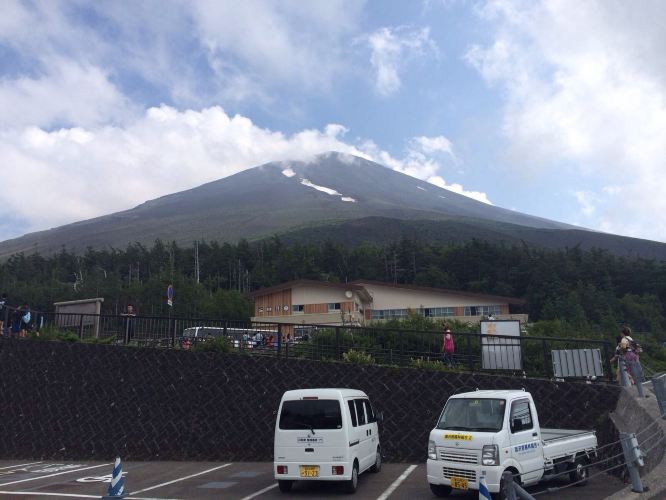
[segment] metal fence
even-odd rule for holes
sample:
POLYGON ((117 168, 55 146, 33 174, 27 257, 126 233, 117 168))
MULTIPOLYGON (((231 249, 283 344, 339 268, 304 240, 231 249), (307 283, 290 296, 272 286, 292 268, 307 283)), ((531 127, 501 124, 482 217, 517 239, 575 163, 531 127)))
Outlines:
MULTIPOLYGON (((371 357, 367 360, 379 364, 402 366, 420 366, 443 362, 442 332, 405 330, 378 326, 367 327, 294 324, 143 316, 101 315, 37 312, 32 315, 31 336, 35 337, 39 331, 52 335, 55 331, 61 338, 81 341, 182 349, 215 348, 214 343, 224 343, 226 349, 252 354, 316 360, 343 360, 351 350, 371 357)), ((556 376, 558 357, 552 351, 591 349, 600 350, 604 377, 611 381, 615 378, 609 360, 612 354, 611 342, 600 340, 520 336, 486 335, 471 333, 454 333, 455 351, 452 357, 452 369, 476 372, 500 373, 549 378, 556 376)), ((12 310, 5 307, 5 329, 13 330, 12 310)), ((6 331, 5 335, 19 335, 6 331)))

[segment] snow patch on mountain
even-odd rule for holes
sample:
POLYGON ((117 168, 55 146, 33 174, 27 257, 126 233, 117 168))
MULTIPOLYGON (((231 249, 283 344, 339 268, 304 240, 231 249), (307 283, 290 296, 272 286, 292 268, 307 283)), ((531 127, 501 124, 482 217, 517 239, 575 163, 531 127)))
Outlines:
POLYGON ((423 191, 428 191, 424 188, 419 186, 416 186, 418 190, 419 189, 423 191))
POLYGON ((295 176, 296 174, 291 168, 287 168, 283 170, 282 171, 281 173, 285 176, 290 178, 291 177, 295 176))
POLYGON ((356 200, 354 198, 350 197, 344 197, 344 196, 340 199, 345 202, 349 202, 356 203, 356 200))

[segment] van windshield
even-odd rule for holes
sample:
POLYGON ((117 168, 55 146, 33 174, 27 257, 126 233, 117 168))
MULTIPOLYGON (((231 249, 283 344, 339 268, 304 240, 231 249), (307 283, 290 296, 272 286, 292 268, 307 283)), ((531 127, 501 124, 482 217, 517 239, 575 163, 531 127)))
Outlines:
POLYGON ((285 401, 283 404, 279 422, 279 428, 288 430, 307 429, 313 431, 317 429, 342 429, 342 420, 340 402, 337 400, 326 400, 318 399, 316 400, 303 400, 285 401))
POLYGON ((502 429, 506 402, 502 399, 481 399, 459 398, 457 399, 450 399, 447 403, 437 425, 438 429, 486 432, 496 432, 502 429))

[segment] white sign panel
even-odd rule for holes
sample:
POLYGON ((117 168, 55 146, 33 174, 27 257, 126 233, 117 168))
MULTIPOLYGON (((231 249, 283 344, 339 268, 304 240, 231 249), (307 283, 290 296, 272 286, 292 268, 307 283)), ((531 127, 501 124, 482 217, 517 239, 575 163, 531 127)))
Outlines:
POLYGON ((482 369, 515 370, 522 370, 522 358, 521 345, 518 339, 514 340, 510 338, 498 338, 498 336, 513 337, 520 338, 520 322, 516 320, 503 320, 499 321, 481 321, 482 369))

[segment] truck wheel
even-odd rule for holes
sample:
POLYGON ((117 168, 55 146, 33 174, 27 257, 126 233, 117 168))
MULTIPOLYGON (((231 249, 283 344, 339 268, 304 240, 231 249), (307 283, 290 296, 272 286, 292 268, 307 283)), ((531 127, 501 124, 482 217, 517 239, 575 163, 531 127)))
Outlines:
POLYGON ((287 493, 291 491, 293 485, 293 481, 291 480, 278 480, 278 484, 279 490, 283 493, 287 493))
POLYGON ((430 484, 430 488, 433 494, 438 497, 446 497, 450 496, 452 492, 452 488, 450 486, 446 485, 442 485, 430 484))
POLYGON ((569 476, 570 482, 574 483, 575 481, 575 486, 583 486, 587 484, 589 475, 588 470, 588 461, 584 458, 578 458, 570 467, 570 471, 569 476))
POLYGON ((355 462, 352 471, 351 479, 345 483, 345 493, 352 494, 356 492, 358 484, 358 464, 355 462))
POLYGON ((382 459, 380 450, 379 447, 376 451, 376 458, 375 463, 370 469, 371 473, 376 473, 380 472, 382 465, 382 459))

